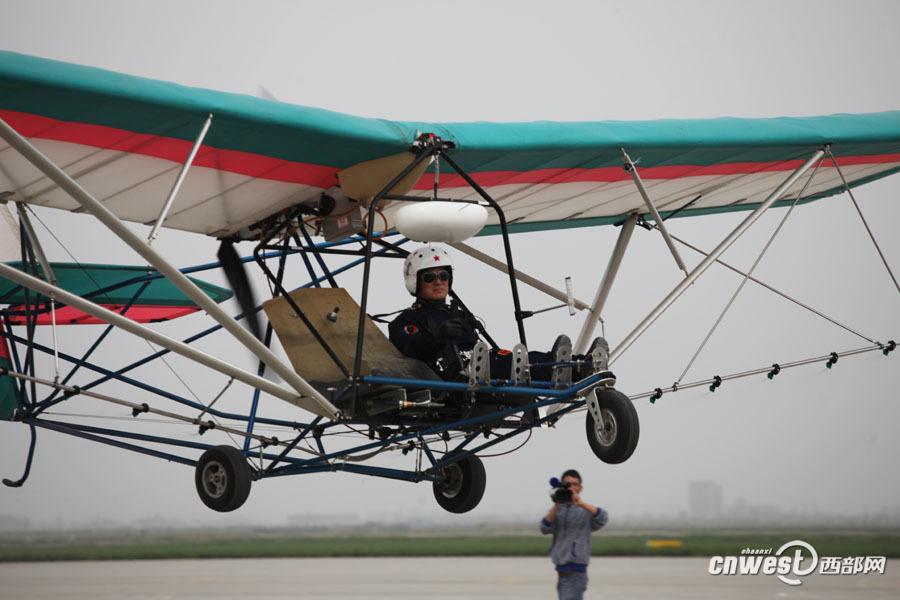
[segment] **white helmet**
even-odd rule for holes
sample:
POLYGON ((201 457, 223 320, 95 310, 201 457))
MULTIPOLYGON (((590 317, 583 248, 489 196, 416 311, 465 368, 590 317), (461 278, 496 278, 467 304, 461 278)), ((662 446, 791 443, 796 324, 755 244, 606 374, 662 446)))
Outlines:
POLYGON ((452 280, 452 262, 449 254, 443 248, 426 245, 418 248, 407 255, 404 262, 404 278, 406 287, 410 294, 415 296, 417 292, 417 287, 418 273, 423 270, 438 267, 446 267, 451 273, 451 282, 452 280))

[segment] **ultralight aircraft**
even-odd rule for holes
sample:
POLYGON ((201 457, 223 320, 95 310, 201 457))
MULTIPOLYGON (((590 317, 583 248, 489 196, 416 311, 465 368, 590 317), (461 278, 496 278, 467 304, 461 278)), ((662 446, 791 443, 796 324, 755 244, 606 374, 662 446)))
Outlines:
MULTIPOLYGON (((0 418, 28 425, 32 435, 23 477, 3 483, 20 487, 30 472, 38 427, 191 466, 201 501, 216 511, 234 511, 246 501, 252 482, 279 476, 338 471, 416 482, 431 481, 437 502, 449 512, 468 512, 482 500, 486 478, 479 452, 583 410, 588 445, 600 460, 613 464, 626 461, 637 447, 640 423, 632 401, 701 386, 715 390, 731 378, 775 376, 785 369, 871 352, 891 353, 896 343, 864 335, 722 260, 722 254, 770 208, 784 207, 786 217, 796 206, 847 192, 855 204, 851 189, 900 170, 900 111, 798 118, 675 120, 637 122, 425 123, 363 118, 248 96, 216 92, 0 51, 0 250, 5 253, 0 268, 0 418), (609 368, 712 264, 720 264, 863 339, 860 347, 624 395, 609 368), (369 314, 372 261, 404 259, 420 242, 443 243, 507 275, 518 336, 509 372, 491 372, 488 356, 501 348, 485 327, 457 378, 441 378, 423 362, 400 355, 369 314), (589 345, 634 230, 638 226, 659 231, 683 279, 615 346, 589 345), (510 235, 593 225, 618 227, 618 237, 592 302, 576 299, 570 284, 559 289, 516 268, 510 235), (146 266, 48 261, 33 205, 89 214, 138 254, 146 266), (557 300, 559 308, 588 314, 577 338, 558 345, 550 380, 534 380, 529 373, 526 320, 547 309, 525 309, 517 285, 529 285, 557 300), (187 398, 131 372, 174 353, 227 378, 222 393, 205 401, 187 398), (743 210, 747 216, 709 252, 694 248, 668 231, 667 220, 743 210), (152 246, 162 226, 212 237, 221 242, 217 259, 179 269, 152 246), (91 359, 114 327, 145 339, 162 348, 128 364, 100 365, 91 359), (221 330, 249 350, 259 365, 254 373, 196 348, 194 343, 221 330), (61 405, 87 406, 109 402, 136 424, 130 430, 95 426, 56 412, 61 405), (217 444, 140 432, 141 422, 149 417, 190 424, 207 439, 223 432, 243 443, 217 444), (177 340, 152 325, 203 311, 216 323, 177 340), (225 411, 215 405, 234 380, 253 388, 245 412, 225 411), (76 351, 65 348, 68 328, 102 325, 90 347, 76 351), (502 236, 503 256, 488 256, 463 242, 474 234, 502 236), (272 298, 257 304, 245 270, 248 266, 264 273, 272 298), (359 265, 363 284, 357 299, 338 284, 337 276, 359 265), (296 420, 265 417, 265 407, 276 398, 296 406, 296 420), (369 464, 384 452, 407 456, 407 469, 369 464), (222 267, 231 290, 204 282, 197 274, 222 267), (678 250, 685 245, 703 257, 690 269, 678 250), (232 317, 219 305, 234 294, 242 312, 232 317), (53 357, 53 373, 38 373, 37 354, 53 357), (103 392, 110 383, 132 387, 134 396, 103 392), (253 255, 239 256, 236 242, 255 241, 253 255), (35 332, 50 327, 53 344, 40 343, 35 332), (289 363, 271 349, 276 337, 289 363), (349 447, 336 444, 350 434, 358 437, 349 447), (148 225, 146 236, 125 222, 148 225)), ((880 258, 897 287, 887 256, 880 258)))

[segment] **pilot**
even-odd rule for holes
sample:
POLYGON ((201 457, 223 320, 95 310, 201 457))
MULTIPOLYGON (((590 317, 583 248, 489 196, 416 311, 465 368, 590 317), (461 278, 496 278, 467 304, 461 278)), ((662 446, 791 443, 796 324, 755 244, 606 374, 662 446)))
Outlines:
MULTIPOLYGON (((461 356, 472 349, 479 340, 477 332, 479 325, 474 316, 455 301, 446 302, 453 282, 453 268, 450 256, 444 249, 429 244, 418 248, 408 255, 404 263, 404 279, 407 290, 417 299, 412 306, 402 311, 389 325, 389 339, 404 355, 421 360, 429 365, 442 379, 450 381, 461 379, 464 366, 461 356)), ((552 377, 553 350, 549 353, 531 351, 528 359, 532 366, 530 371, 533 379, 549 381, 552 377)), ((491 372, 495 377, 507 378, 511 368, 511 353, 507 350, 495 350, 490 354, 491 372)))
POLYGON ((407 255, 404 265, 404 277, 406 288, 416 299, 414 304, 400 313, 389 325, 389 337, 392 342, 404 355, 424 361, 445 380, 457 380, 463 367, 459 352, 470 351, 478 341, 475 317, 454 302, 448 303, 447 299, 452 283, 453 271, 452 262, 449 255, 444 249, 428 245, 419 248, 407 255))

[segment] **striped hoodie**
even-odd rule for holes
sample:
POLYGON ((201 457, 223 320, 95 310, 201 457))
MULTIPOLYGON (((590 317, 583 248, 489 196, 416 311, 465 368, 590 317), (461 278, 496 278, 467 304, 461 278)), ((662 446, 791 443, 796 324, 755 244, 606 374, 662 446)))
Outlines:
POLYGON ((552 523, 543 518, 540 523, 540 531, 544 534, 553 534, 553 540, 549 553, 552 561, 558 571, 586 571, 586 567, 590 560, 591 540, 591 533, 603 527, 608 522, 608 513, 599 507, 594 515, 579 506, 568 504, 559 505, 555 520, 552 523))

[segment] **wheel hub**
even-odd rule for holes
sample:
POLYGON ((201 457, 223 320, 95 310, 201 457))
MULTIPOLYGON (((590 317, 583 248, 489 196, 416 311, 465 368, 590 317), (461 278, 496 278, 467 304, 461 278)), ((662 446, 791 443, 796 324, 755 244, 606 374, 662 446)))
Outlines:
POLYGON ((227 487, 228 480, 227 473, 223 465, 219 462, 211 461, 205 465, 202 471, 201 478, 202 483, 205 493, 212 498, 217 499, 223 496, 227 487))
POLYGON ((463 478, 461 468, 456 464, 452 464, 442 470, 443 478, 437 487, 441 494, 447 498, 454 498, 461 492, 463 478))
POLYGON ((605 408, 601 408, 599 412, 600 414, 600 420, 595 422, 595 430, 598 441, 603 446, 609 446, 613 444, 617 436, 617 426, 615 417, 612 412, 605 408))

